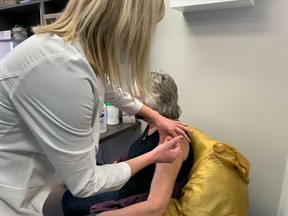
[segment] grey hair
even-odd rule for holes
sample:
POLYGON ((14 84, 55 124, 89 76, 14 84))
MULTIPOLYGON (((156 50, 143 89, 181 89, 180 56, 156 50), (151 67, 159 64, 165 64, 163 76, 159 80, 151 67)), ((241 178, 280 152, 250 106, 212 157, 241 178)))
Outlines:
POLYGON ((178 89, 176 84, 172 77, 166 73, 160 70, 152 70, 151 73, 152 88, 152 92, 146 97, 143 99, 144 104, 157 111, 162 115, 170 119, 174 119, 174 120, 179 118, 181 114, 181 109, 178 104, 178 89))

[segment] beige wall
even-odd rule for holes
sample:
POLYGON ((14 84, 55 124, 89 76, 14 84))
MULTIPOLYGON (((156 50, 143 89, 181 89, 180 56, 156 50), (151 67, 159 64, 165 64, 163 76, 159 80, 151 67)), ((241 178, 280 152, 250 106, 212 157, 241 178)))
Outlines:
POLYGON ((153 66, 164 70, 173 76, 179 87, 180 102, 183 112, 181 120, 201 129, 213 137, 237 147, 241 152, 245 154, 251 163, 250 204, 250 216, 273 216, 277 215, 288 150, 288 69, 288 0, 256 0, 256 7, 184 14, 169 8, 169 2, 166 0, 166 13, 157 30, 152 57, 153 66))

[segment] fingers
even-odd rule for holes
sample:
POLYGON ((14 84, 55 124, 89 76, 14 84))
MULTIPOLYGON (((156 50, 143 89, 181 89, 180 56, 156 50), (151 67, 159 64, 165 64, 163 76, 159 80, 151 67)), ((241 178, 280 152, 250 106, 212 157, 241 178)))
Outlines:
POLYGON ((165 138, 163 134, 160 134, 159 143, 160 144, 162 144, 163 143, 165 138))
POLYGON ((180 153, 181 149, 181 145, 178 141, 177 143, 171 146, 170 150, 173 152, 178 154, 179 151, 180 153))
POLYGON ((178 135, 174 137, 167 142, 169 143, 175 143, 180 142, 183 137, 180 135, 178 135))
POLYGON ((176 128, 174 132, 173 130, 173 134, 172 133, 170 134, 174 137, 177 135, 173 135, 174 134, 176 133, 178 135, 182 135, 188 142, 190 142, 190 138, 188 136, 185 132, 190 133, 194 132, 189 128, 187 124, 180 122, 177 121, 176 126, 177 124, 177 128, 176 128))
POLYGON ((170 147, 170 152, 172 155, 172 157, 170 163, 174 161, 179 155, 181 152, 181 146, 179 142, 178 142, 174 144, 170 147))
POLYGON ((190 141, 190 140, 189 136, 184 132, 186 131, 190 131, 188 132, 192 131, 188 128, 187 127, 181 128, 177 127, 179 128, 177 128, 174 130, 168 133, 173 137, 176 137, 180 135, 181 136, 183 136, 189 143, 190 141), (185 129, 185 131, 183 130, 185 129))
POLYGON ((167 141, 168 142, 172 140, 174 138, 171 136, 166 136, 164 140, 164 142, 167 141))
POLYGON ((157 150, 158 148, 158 158, 156 162, 161 163, 170 163, 172 162, 178 157, 181 150, 180 142, 183 137, 181 136, 177 136, 168 141, 165 142, 156 148, 157 150))
MULTIPOLYGON (((175 138, 176 137, 180 136, 184 138, 189 142, 191 141, 189 137, 182 129, 178 128, 176 128, 176 129, 168 133, 170 135, 175 138)), ((162 133, 160 135, 160 144, 164 142, 165 142, 165 137, 166 139, 167 135, 168 134, 162 133)))
POLYGON ((190 141, 190 139, 187 133, 192 133, 192 131, 188 126, 188 125, 179 121, 173 120, 168 121, 169 124, 164 125, 160 126, 163 128, 158 128, 160 133, 160 143, 163 143, 167 135, 171 135, 172 137, 176 137, 180 135, 184 137, 189 143, 190 141), (160 130, 163 129, 165 130, 160 130))
POLYGON ((180 142, 183 137, 181 136, 177 136, 167 142, 168 147, 172 150, 177 149, 175 148, 180 147, 180 142))
POLYGON ((177 127, 180 128, 188 133, 193 133, 193 131, 189 128, 187 124, 181 122, 177 122, 177 127))
POLYGON ((176 137, 180 135, 181 135, 183 134, 179 134, 175 131, 178 129, 176 129, 168 133, 173 137, 176 137))
POLYGON ((189 136, 185 133, 186 132, 181 129, 177 128, 176 130, 177 130, 178 135, 182 135, 189 143, 190 141, 190 140, 189 136))
POLYGON ((178 121, 175 120, 175 122, 179 125, 183 125, 181 126, 187 127, 188 125, 188 124, 178 121))

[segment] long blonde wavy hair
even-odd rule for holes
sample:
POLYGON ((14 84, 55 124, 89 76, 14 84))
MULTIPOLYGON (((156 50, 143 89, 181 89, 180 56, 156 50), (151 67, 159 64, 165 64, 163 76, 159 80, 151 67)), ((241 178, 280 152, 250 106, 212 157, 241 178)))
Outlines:
POLYGON ((147 94, 149 88, 150 68, 150 53, 153 35, 157 24, 163 17, 165 9, 164 0, 70 0, 59 19, 54 23, 49 25, 33 27, 33 31, 37 34, 47 33, 60 35, 65 42, 72 42, 78 38, 82 41, 85 54, 87 59, 97 76, 104 80, 108 79, 112 83, 116 86, 131 93, 135 83, 138 87, 140 92, 143 96, 147 94))

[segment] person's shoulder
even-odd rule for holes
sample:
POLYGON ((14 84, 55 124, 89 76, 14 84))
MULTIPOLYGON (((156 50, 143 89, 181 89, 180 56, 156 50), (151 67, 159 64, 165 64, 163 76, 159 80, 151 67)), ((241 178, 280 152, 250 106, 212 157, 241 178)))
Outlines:
POLYGON ((42 49, 46 54, 47 55, 53 55, 58 54, 63 56, 67 55, 68 57, 75 56, 80 56, 79 53, 75 47, 71 46, 71 44, 70 43, 65 41, 59 36, 55 34, 41 34, 37 35, 34 35, 32 39, 34 44, 35 42, 41 50, 42 49))
POLYGON ((57 39, 52 35, 45 34, 42 34, 38 35, 34 35, 30 37, 21 43, 15 48, 15 52, 20 54, 19 55, 30 57, 28 59, 34 62, 39 60, 42 58, 48 58, 52 55, 54 55, 58 53, 62 53, 62 55, 66 53, 66 51, 64 43, 57 39))
POLYGON ((181 141, 181 148, 183 157, 183 161, 185 161, 187 158, 188 157, 191 145, 190 144, 187 140, 183 138, 181 141))

